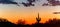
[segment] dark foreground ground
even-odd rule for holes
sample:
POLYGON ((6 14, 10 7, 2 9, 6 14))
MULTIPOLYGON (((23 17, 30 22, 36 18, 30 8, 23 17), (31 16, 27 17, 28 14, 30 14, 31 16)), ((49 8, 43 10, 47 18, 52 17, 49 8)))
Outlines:
POLYGON ((45 23, 44 24, 42 23, 36 23, 31 25, 27 24, 23 24, 25 23, 23 21, 18 23, 19 24, 16 24, 12 23, 5 19, 0 19, 0 27, 60 27, 60 19, 57 19, 49 20, 45 23))

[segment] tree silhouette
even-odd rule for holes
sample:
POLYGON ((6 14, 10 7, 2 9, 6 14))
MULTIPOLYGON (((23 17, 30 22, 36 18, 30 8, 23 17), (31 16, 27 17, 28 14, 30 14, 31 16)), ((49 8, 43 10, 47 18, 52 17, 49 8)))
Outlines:
POLYGON ((25 24, 25 20, 19 19, 17 23, 18 23, 17 26, 18 27, 25 27, 29 26, 25 24))
POLYGON ((22 19, 19 19, 17 23, 20 25, 21 24, 25 25, 23 24, 25 24, 25 19, 23 22, 22 19))
POLYGON ((50 21, 48 21, 44 24, 48 27, 60 27, 60 19, 52 19, 54 20, 50 19, 48 20, 50 21))

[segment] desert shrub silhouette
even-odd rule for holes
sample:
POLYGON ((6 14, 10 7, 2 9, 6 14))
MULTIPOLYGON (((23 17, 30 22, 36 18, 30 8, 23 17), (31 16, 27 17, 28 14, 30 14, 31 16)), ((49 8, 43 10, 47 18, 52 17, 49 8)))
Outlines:
POLYGON ((48 27, 60 27, 60 19, 55 19, 57 18, 53 19, 54 20, 51 19, 44 24, 48 27))

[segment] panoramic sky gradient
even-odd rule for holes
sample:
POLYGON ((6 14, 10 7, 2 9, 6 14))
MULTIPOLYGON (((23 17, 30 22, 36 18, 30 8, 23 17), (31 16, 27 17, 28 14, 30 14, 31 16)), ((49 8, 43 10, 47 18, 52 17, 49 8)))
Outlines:
MULTIPOLYGON (((40 6, 44 3, 48 3, 47 2, 46 0, 40 0, 35 2, 35 6, 26 7, 21 4, 18 4, 21 6, 19 6, 12 4, 0 4, 0 16, 1 18, 5 18, 14 23, 15 23, 19 20, 17 19, 22 19, 26 21, 27 24, 31 24, 36 22, 36 18, 38 14, 39 13, 41 20, 42 24, 43 23, 49 19, 57 18, 60 19, 60 14, 53 14, 53 12, 60 12, 60 6, 40 6)), ((14 0, 14 1, 19 3, 28 1, 26 0, 14 0)))

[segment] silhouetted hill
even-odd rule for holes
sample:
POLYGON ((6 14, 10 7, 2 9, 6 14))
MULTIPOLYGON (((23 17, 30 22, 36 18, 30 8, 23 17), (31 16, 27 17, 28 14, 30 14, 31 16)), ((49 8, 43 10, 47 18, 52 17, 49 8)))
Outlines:
POLYGON ((16 27, 16 25, 15 24, 8 21, 9 20, 3 19, 1 17, 0 22, 0 27, 16 27))

